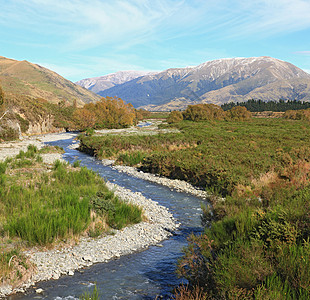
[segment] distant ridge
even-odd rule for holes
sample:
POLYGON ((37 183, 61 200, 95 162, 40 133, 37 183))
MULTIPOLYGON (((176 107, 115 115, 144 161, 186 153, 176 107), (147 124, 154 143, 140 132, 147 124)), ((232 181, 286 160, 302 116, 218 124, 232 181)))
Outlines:
POLYGON ((110 87, 106 86, 95 90, 100 96, 117 96, 128 102, 132 103, 136 108, 140 107, 150 110, 160 110, 183 109, 189 104, 200 103, 213 103, 218 105, 232 101, 235 102, 247 101, 249 99, 261 99, 265 101, 284 99, 285 100, 293 100, 310 101, 310 75, 294 65, 284 61, 270 57, 262 56, 263 57, 240 58, 232 58, 220 59, 206 62, 194 67, 180 68, 172 68, 158 73, 148 74, 119 83, 115 83, 110 87))
POLYGON ((23 61, 18 61, 0 56, 0 84, 7 95, 11 94, 27 96, 34 98, 41 98, 53 103, 59 103, 61 100, 68 104, 72 104, 75 102, 80 106, 86 103, 98 101, 101 97, 77 85, 48 69, 36 64, 31 63, 25 60, 23 61))
POLYGON ((98 77, 83 79, 75 83, 79 85, 90 90, 95 93, 98 93, 104 90, 123 83, 139 77, 155 73, 143 71, 121 71, 107 75, 98 77))

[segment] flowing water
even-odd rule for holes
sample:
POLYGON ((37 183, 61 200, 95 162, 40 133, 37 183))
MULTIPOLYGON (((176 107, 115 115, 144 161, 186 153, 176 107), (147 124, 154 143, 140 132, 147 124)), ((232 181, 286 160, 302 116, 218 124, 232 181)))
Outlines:
POLYGON ((71 163, 77 160, 81 160, 81 165, 94 170, 107 180, 136 192, 140 192, 146 197, 156 201, 160 204, 169 208, 181 225, 173 236, 167 240, 161 242, 159 246, 152 246, 141 252, 134 253, 106 263, 100 263, 76 272, 74 276, 64 276, 59 279, 39 283, 35 286, 44 290, 43 295, 36 295, 33 289, 22 295, 16 295, 9 298, 13 300, 26 299, 78 299, 83 293, 91 291, 95 282, 100 292, 100 299, 154 299, 160 295, 159 299, 170 299, 172 288, 185 281, 177 278, 175 273, 177 260, 182 256, 182 248, 187 245, 187 238, 190 233, 199 233, 202 229, 200 220, 202 199, 185 193, 173 191, 166 187, 127 175, 102 164, 98 159, 67 147, 72 144, 72 139, 48 143, 53 145, 57 145, 65 149, 64 159, 71 163))

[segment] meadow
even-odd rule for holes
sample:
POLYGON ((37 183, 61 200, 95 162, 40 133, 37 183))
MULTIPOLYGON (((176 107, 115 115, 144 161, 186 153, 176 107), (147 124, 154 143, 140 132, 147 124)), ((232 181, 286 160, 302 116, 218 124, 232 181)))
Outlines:
POLYGON ((246 121, 220 120, 196 122, 184 121, 164 126, 170 128, 178 128, 181 132, 148 136, 81 136, 82 149, 102 157, 116 159, 117 163, 135 165, 144 171, 155 173, 168 177, 182 179, 211 192, 210 200, 212 208, 203 207, 204 212, 202 218, 205 228, 204 234, 200 236, 191 236, 188 247, 179 263, 178 273, 190 281, 189 289, 180 287, 176 292, 177 299, 309 299, 310 295, 310 161, 310 123, 305 120, 277 119, 251 119, 246 121))

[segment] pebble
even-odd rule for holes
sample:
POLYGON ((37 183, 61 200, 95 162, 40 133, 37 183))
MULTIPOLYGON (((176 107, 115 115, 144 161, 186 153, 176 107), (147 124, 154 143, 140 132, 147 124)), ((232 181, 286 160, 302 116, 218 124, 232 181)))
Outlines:
MULTIPOLYGON (((24 252, 36 266, 37 271, 28 282, 24 283, 19 289, 26 289, 38 282, 53 279, 58 279, 62 275, 74 276, 74 271, 90 266, 95 263, 102 263, 113 259, 117 259, 121 256, 146 249, 151 245, 155 245, 173 235, 174 231, 180 226, 166 207, 160 205, 156 202, 145 197, 140 192, 134 192, 107 181, 108 188, 114 191, 117 196, 125 201, 135 204, 143 208, 143 212, 147 220, 143 222, 123 228, 122 230, 115 230, 112 235, 107 235, 95 239, 86 237, 82 237, 77 245, 62 249, 55 249, 44 251, 39 251, 34 249, 24 252)), ((0 297, 16 292, 17 289, 13 290, 12 287, 0 287, 0 297)))
MULTIPOLYGON (((176 179, 171 179, 154 174, 148 173, 141 171, 134 167, 125 166, 121 165, 113 165, 113 168, 119 171, 120 172, 126 173, 132 176, 143 179, 148 181, 157 183, 168 187, 172 190, 174 190, 178 192, 183 192, 191 194, 204 199, 207 199, 212 195, 207 192, 203 190, 197 188, 193 186, 189 183, 185 181, 176 179)), ((103 164, 106 164, 105 160, 103 160, 103 164)), ((110 160, 108 164, 112 164, 110 160)))
MULTIPOLYGON (((38 251, 37 248, 24 252, 36 266, 36 272, 33 277, 15 290, 10 286, 0 286, 0 297, 19 291, 23 291, 38 282, 52 279, 56 279, 63 275, 73 276, 75 270, 81 270, 95 263, 102 263, 136 251, 142 251, 152 245, 162 246, 160 242, 172 236, 180 225, 167 208, 160 205, 155 201, 148 199, 138 192, 134 192, 107 181, 108 188, 114 191, 117 196, 125 201, 135 204, 143 208, 143 213, 147 220, 137 224, 129 226, 121 230, 115 230, 112 235, 107 235, 95 239, 86 237, 82 237, 77 245, 57 250, 38 251)), ((167 179, 156 175, 140 172, 135 168, 124 166, 112 166, 120 172, 125 172, 133 176, 164 185, 174 190, 190 193, 205 199, 210 196, 204 191, 199 190, 184 181, 167 179)), ((57 155, 50 154, 45 158, 48 163, 58 159, 57 155)), ((45 135, 38 144, 42 146, 44 141, 49 141, 49 137, 45 135)), ((59 135, 52 135, 50 139, 55 140, 59 139, 59 135)), ((63 134, 60 138, 67 139, 71 137, 63 134)), ((112 160, 104 162, 108 165, 114 164, 112 160)), ((10 151, 4 151, 6 155, 10 151)), ((0 161, 2 159, 0 150, 0 161)))

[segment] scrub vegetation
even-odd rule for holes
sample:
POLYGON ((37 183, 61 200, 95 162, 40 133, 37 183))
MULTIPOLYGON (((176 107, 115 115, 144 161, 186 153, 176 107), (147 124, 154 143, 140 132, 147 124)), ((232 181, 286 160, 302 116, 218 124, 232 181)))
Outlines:
MULTIPOLYGON (((121 201, 106 186, 104 181, 100 176, 84 167, 79 167, 78 163, 71 166, 58 160, 51 167, 42 163, 41 153, 60 151, 59 148, 50 147, 39 150, 31 144, 26 152, 22 151, 13 159, 8 159, 0 164, 0 246, 1 250, 0 261, 0 282, 10 279, 9 275, 14 267, 10 258, 26 265, 18 249, 31 246, 51 247, 59 243, 69 243, 76 240, 81 235, 96 236, 109 232, 113 229, 120 229, 128 225, 137 223, 142 220, 142 209, 134 205, 121 201)), ((16 266, 14 273, 18 271, 18 262, 16 266)))
POLYGON ((213 194, 211 198, 212 208, 203 207, 202 219, 205 229, 201 236, 190 236, 189 245, 184 251, 184 256, 179 262, 178 273, 189 280, 189 286, 179 288, 176 292, 176 299, 309 299, 310 295, 310 150, 310 124, 307 120, 277 119, 249 119, 241 121, 235 118, 224 119, 197 121, 185 120, 165 126, 178 128, 180 133, 161 134, 153 136, 103 136, 81 137, 82 149, 90 151, 102 157, 115 158, 120 163, 136 164, 142 170, 173 178, 183 179, 199 187, 209 190, 213 194))

